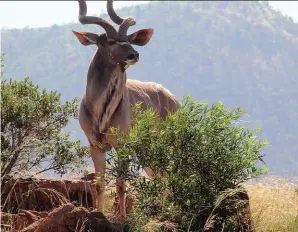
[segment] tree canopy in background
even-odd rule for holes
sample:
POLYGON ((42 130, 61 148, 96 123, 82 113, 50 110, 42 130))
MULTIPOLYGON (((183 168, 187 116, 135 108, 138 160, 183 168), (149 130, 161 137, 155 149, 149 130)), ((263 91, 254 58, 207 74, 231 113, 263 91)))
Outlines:
POLYGON ((87 147, 81 146, 80 141, 71 141, 69 133, 62 133, 62 129, 66 126, 71 117, 76 114, 78 107, 78 99, 71 100, 64 103, 61 102, 60 96, 56 91, 40 90, 38 85, 33 84, 29 77, 19 81, 12 79, 2 81, 1 86, 1 177, 5 178, 9 176, 20 177, 24 177, 51 170, 59 174, 63 174, 69 171, 83 169, 87 152, 87 147))
POLYGON ((0 75, 1 79, 3 75, 3 70, 2 70, 4 66, 3 61, 3 56, 5 55, 1 53, 0 56, 0 75))

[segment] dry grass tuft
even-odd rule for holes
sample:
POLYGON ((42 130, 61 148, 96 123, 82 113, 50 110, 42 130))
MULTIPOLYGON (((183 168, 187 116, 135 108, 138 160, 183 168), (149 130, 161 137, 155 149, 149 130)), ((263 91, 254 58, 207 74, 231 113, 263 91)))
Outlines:
POLYGON ((153 220, 152 218, 147 224, 143 226, 142 231, 147 232, 157 232, 161 231, 168 232, 178 232, 178 224, 169 221, 165 221, 161 222, 157 220, 153 220))
POLYGON ((112 186, 108 188, 107 188, 105 192, 105 198, 104 213, 113 213, 114 211, 114 204, 116 193, 116 187, 112 186))
POLYGON ((54 189, 44 188, 37 188, 35 189, 31 189, 24 193, 13 194, 9 194, 5 201, 4 205, 7 212, 16 213, 21 209, 30 210, 45 211, 60 206, 69 202, 67 198, 62 194, 61 193, 54 189))
POLYGON ((161 227, 161 223, 159 221, 155 220, 150 220, 144 227, 144 232, 147 232, 160 231, 161 227))
POLYGON ((298 232, 298 195, 296 191, 297 186, 293 183, 298 180, 293 180, 277 177, 271 176, 263 179, 257 182, 253 182, 246 184, 246 188, 248 192, 250 200, 250 205, 252 216, 254 228, 256 229, 256 232, 270 231, 289 232, 298 232))

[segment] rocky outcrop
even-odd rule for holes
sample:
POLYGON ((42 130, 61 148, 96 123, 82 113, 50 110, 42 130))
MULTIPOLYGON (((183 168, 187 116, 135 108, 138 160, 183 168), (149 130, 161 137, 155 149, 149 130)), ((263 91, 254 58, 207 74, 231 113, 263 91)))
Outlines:
POLYGON ((122 231, 121 226, 113 224, 107 220, 107 219, 102 213, 95 211, 91 211, 83 207, 77 207, 70 203, 61 206, 48 212, 41 212, 26 210, 16 214, 1 213, 1 223, 6 226, 2 226, 10 231, 33 232, 64 232, 87 231, 110 232, 118 232, 122 231))
POLYGON ((56 209, 52 210, 46 217, 40 219, 29 226, 20 231, 23 232, 47 232, 51 231, 60 232, 90 231, 107 232, 120 232, 121 230, 107 220, 103 214, 99 212, 95 211, 90 211, 83 207, 76 207, 72 204, 66 204, 56 209))
MULTIPOLYGON (((95 208, 96 202, 96 189, 93 183, 94 178, 91 176, 88 180, 85 178, 81 180, 62 180, 40 179, 12 179, 6 182, 3 188, 1 198, 2 202, 1 223, 1 229, 12 232, 19 231, 28 232, 32 231, 39 232, 55 232, 90 231, 110 231, 122 231, 122 226, 108 221, 103 214, 96 211, 91 211, 95 208)), ((127 200, 129 211, 132 209, 132 200, 127 200)), ((116 206, 115 212, 118 207, 116 206)))
POLYGON ((48 211, 67 203, 72 202, 76 202, 76 204, 87 207, 95 207, 96 191, 95 186, 89 181, 77 180, 79 181, 69 181, 45 179, 18 179, 16 180, 12 179, 7 181, 2 189, 1 201, 2 203, 2 212, 18 213, 18 209, 41 211, 48 211))
POLYGON ((75 201, 78 205, 83 206, 89 208, 89 207, 93 207, 93 209, 96 205, 96 189, 94 184, 90 181, 82 181, 84 180, 77 181, 73 181, 65 180, 67 181, 64 181, 69 197, 69 199, 71 202, 75 201))
POLYGON ((1 212, 1 229, 7 229, 3 231, 19 231, 37 221, 41 218, 46 217, 48 213, 46 212, 40 212, 29 210, 21 210, 18 214, 14 214, 6 213, 1 212))

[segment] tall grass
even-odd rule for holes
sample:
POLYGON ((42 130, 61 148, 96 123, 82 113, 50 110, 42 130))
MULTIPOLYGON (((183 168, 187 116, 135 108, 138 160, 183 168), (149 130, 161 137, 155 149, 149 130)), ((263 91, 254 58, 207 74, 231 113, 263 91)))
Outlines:
POLYGON ((246 183, 246 188, 248 192, 250 200, 250 205, 254 227, 257 232, 276 232, 298 232, 298 201, 297 184, 295 184, 295 180, 272 176, 269 176, 257 182, 246 183))

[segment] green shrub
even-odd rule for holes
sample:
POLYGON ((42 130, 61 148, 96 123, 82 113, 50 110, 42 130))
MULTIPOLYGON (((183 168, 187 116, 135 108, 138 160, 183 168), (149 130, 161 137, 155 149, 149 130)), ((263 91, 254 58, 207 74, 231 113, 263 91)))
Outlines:
POLYGON ((20 81, 12 79, 4 79, 1 84, 1 183, 3 179, 10 179, 10 177, 27 177, 33 175, 42 173, 50 170, 58 174, 64 174, 68 171, 78 170, 86 165, 85 159, 88 153, 87 147, 81 146, 80 141, 71 141, 70 137, 70 133, 63 133, 64 128, 72 117, 77 114, 78 104, 78 99, 74 99, 63 103, 59 94, 55 91, 50 91, 46 89, 41 89, 36 85, 28 77, 20 81))
POLYGON ((129 134, 122 134, 114 128, 113 132, 118 136, 119 148, 110 154, 112 158, 112 170, 111 174, 129 180, 137 194, 138 204, 137 210, 147 217, 178 222, 183 230, 203 228, 215 205, 217 198, 225 191, 238 187, 247 180, 258 176, 267 171, 264 166, 257 162, 262 160, 261 149, 266 145, 268 141, 259 141, 255 135, 260 129, 250 130, 239 124, 239 119, 245 113, 241 108, 231 109, 225 108, 222 102, 208 107, 207 103, 195 101, 189 96, 184 98, 181 108, 175 113, 169 114, 166 120, 161 120, 153 110, 141 111, 140 104, 135 106, 133 118, 133 126, 129 134), (151 181, 140 176, 140 167, 149 166, 156 175, 151 181))

